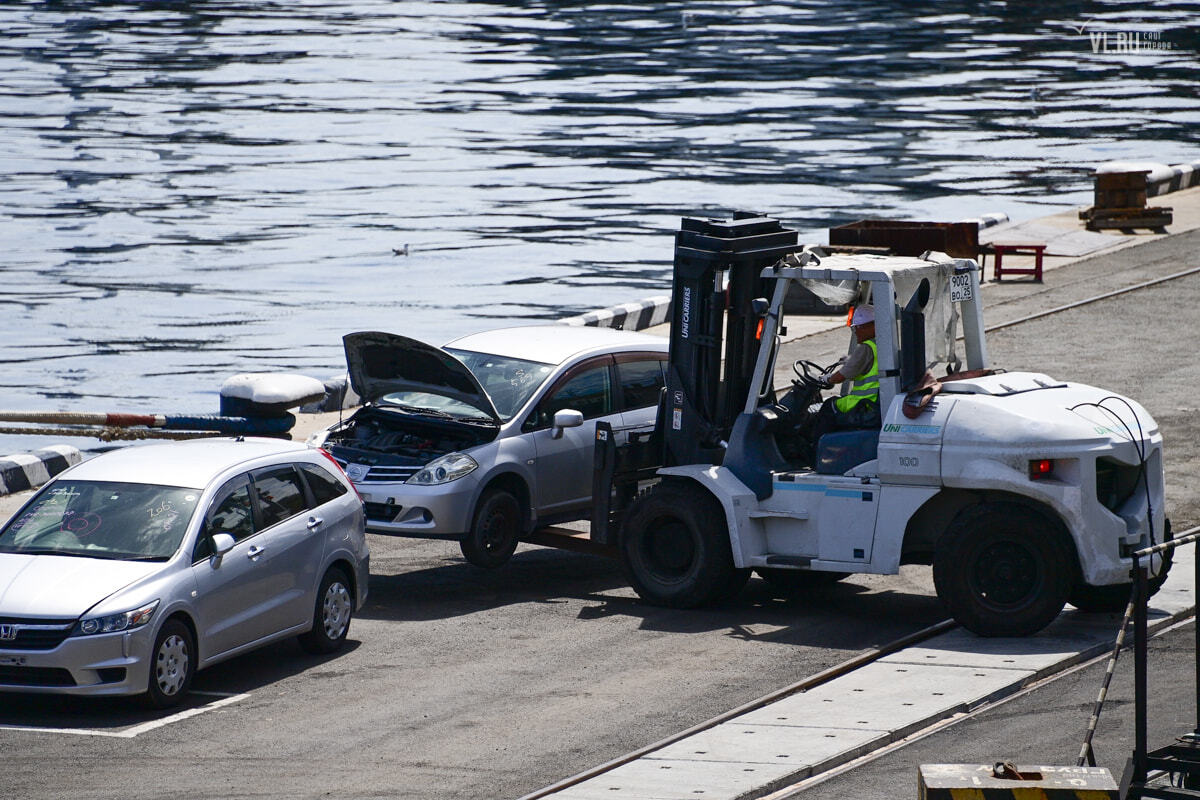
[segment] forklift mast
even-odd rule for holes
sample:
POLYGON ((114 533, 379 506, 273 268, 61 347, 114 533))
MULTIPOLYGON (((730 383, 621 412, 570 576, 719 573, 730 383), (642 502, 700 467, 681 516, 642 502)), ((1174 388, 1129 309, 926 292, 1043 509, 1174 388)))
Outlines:
POLYGON ((669 363, 664 401, 660 406, 656 429, 662 433, 663 466, 703 463, 720 464, 724 453, 722 442, 726 441, 749 391, 759 346, 756 327, 763 311, 754 309, 754 299, 770 297, 770 282, 760 277, 763 270, 798 249, 798 233, 773 219, 738 212, 731 221, 684 217, 675 242, 669 363))

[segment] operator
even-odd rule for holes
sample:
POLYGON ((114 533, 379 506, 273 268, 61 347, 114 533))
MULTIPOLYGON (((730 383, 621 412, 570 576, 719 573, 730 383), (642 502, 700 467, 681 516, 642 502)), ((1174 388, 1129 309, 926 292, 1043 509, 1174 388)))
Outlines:
POLYGON ((814 448, 822 435, 836 430, 881 428, 877 345, 875 341, 875 316, 873 305, 863 305, 855 307, 850 323, 857 342, 853 350, 820 377, 831 386, 849 379, 853 381, 848 394, 825 400, 816 416, 812 440, 814 448))

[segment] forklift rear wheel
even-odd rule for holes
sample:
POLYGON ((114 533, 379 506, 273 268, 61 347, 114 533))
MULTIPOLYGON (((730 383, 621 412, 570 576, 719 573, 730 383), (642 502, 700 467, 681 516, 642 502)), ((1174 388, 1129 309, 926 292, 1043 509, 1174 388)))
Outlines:
POLYGON ((775 592, 786 596, 826 588, 849 576, 851 573, 841 572, 811 571, 805 570, 774 568, 756 568, 755 573, 766 581, 775 592))
POLYGON ((710 493, 697 485, 683 482, 663 482, 635 502, 627 516, 621 538, 622 561, 631 585, 643 599, 656 605, 678 608, 697 607, 735 594, 744 584, 750 573, 734 567, 723 510, 710 493))
POLYGON ((512 494, 498 489, 490 489, 482 495, 478 504, 471 529, 460 543, 460 548, 467 561, 475 566, 487 569, 494 569, 502 566, 509 560, 516 548, 520 537, 521 519, 520 504, 512 494))
POLYGON ((1070 592, 1072 574, 1068 542, 1057 526, 1031 508, 1013 502, 989 502, 965 508, 950 524, 938 542, 933 561, 933 576, 937 593, 956 620, 966 628, 981 636, 1022 636, 1035 633, 1050 623, 1062 609, 1070 592))

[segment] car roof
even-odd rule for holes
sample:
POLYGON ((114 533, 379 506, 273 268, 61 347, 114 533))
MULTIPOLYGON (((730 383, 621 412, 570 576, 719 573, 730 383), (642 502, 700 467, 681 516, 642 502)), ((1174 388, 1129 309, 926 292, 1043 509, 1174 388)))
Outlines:
POLYGON ((609 328, 555 324, 510 327, 467 335, 447 343, 444 347, 523 359, 549 364, 560 364, 577 356, 600 352, 647 351, 667 353, 668 340, 663 337, 609 328))
POLYGON ((127 447, 105 453, 78 465, 63 475, 71 479, 111 481, 202 488, 231 467, 263 457, 287 453, 298 453, 310 450, 304 443, 262 438, 214 438, 127 447))

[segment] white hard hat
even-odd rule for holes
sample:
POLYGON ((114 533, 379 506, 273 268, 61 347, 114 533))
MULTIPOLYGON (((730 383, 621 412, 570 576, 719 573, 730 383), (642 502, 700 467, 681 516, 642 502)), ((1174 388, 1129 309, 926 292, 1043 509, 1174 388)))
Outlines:
POLYGON ((874 322, 875 318, 874 307, 871 305, 863 305, 855 307, 851 322, 851 326, 859 326, 874 322))

